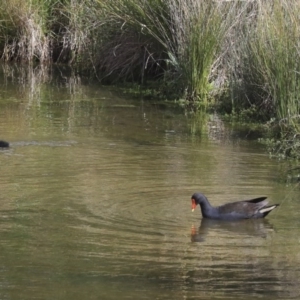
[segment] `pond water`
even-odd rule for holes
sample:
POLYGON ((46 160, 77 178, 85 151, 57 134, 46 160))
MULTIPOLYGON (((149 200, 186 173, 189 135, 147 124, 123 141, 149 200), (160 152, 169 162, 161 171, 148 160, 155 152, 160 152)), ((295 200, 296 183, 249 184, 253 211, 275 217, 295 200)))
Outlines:
POLYGON ((209 116, 190 116, 181 109, 143 100, 125 99, 112 90, 96 84, 85 85, 75 76, 48 77, 44 74, 9 72, 3 67, 0 79, 0 139, 11 141, 11 148, 0 150, 0 206, 0 299, 237 299, 299 299, 300 269, 300 194, 298 184, 286 182, 287 163, 271 159, 262 147, 245 131, 239 131, 209 116), (199 208, 191 213, 191 195, 197 191, 205 193, 213 205, 260 196, 268 196, 271 203, 281 204, 266 219, 235 222, 214 222, 202 220, 199 208))

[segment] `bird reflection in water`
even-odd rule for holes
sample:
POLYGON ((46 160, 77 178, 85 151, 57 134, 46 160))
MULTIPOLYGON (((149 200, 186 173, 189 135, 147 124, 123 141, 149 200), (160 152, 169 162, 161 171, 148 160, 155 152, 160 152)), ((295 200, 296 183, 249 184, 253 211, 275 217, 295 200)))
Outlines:
POLYGON ((191 230, 191 242, 202 242, 206 239, 209 232, 226 232, 227 234, 242 235, 250 237, 257 237, 266 238, 270 233, 274 231, 273 227, 267 219, 250 219, 235 221, 214 220, 212 219, 203 218, 201 221, 200 227, 197 229, 193 224, 191 230))

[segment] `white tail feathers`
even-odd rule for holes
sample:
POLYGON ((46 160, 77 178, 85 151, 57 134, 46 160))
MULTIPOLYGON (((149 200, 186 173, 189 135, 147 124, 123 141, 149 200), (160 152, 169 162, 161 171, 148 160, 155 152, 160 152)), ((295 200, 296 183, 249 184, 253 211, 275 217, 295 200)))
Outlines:
POLYGON ((259 210, 259 212, 263 214, 269 212, 278 206, 279 205, 274 205, 266 207, 265 207, 259 210))

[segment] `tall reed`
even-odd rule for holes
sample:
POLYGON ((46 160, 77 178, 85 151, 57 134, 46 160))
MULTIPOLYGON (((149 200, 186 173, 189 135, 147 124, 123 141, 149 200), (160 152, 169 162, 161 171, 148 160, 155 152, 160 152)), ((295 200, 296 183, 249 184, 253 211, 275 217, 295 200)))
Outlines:
POLYGON ((187 97, 193 101, 197 101, 207 106, 209 94, 212 89, 211 75, 213 66, 218 57, 226 28, 223 15, 220 12, 216 3, 204 1, 195 1, 193 6, 191 7, 186 20, 185 20, 185 34, 186 38, 182 55, 180 58, 180 64, 182 69, 183 77, 187 94, 187 97))
POLYGON ((52 59, 54 62, 67 63, 73 67, 82 66, 88 68, 92 67, 92 63, 98 54, 97 48, 102 44, 104 34, 106 33, 100 30, 104 21, 103 13, 96 1, 82 0, 70 0, 66 1, 60 0, 53 4, 51 17, 49 20, 49 29, 51 33, 53 49, 52 59))
POLYGON ((143 0, 99 0, 99 4, 102 10, 105 11, 106 19, 105 23, 102 29, 104 42, 100 48, 99 61, 99 68, 108 76, 120 79, 127 79, 145 81, 145 77, 150 74, 151 77, 163 75, 167 68, 166 61, 169 52, 174 52, 174 47, 173 36, 170 31, 171 27, 171 22, 169 12, 167 6, 168 1, 160 0, 145 1, 143 0))
POLYGON ((244 95, 244 102, 240 102, 242 107, 254 105, 269 118, 274 117, 288 125, 296 125, 295 120, 299 117, 300 99, 300 46, 299 42, 300 32, 300 5, 298 1, 294 0, 285 1, 275 0, 271 2, 263 1, 257 1, 257 5, 253 12, 255 17, 251 17, 256 22, 248 25, 244 34, 244 42, 239 51, 239 69, 235 71, 234 76, 239 79, 239 84, 244 95))
POLYGON ((0 15, 2 19, 2 25, 0 31, 3 38, 2 43, 2 59, 6 60, 17 59, 22 61, 31 62, 37 60, 44 63, 50 61, 50 48, 49 37, 47 34, 47 17, 52 0, 45 1, 31 0, 27 1, 17 0, 3 0, 0 9, 0 15))
POLYGON ((150 1, 138 0, 113 0, 107 1, 99 0, 107 13, 115 23, 115 28, 119 32, 113 32, 112 44, 106 52, 105 58, 101 64, 103 69, 123 75, 133 74, 133 67, 140 65, 140 74, 143 78, 147 70, 154 70, 155 75, 161 74, 169 83, 169 87, 177 90, 179 96, 185 94, 186 98, 192 101, 197 101, 207 104, 209 94, 212 89, 212 71, 218 60, 223 39, 226 31, 230 26, 227 16, 230 9, 229 5, 222 5, 223 10, 218 2, 199 0, 154 0, 150 1), (110 59, 107 53, 111 53, 110 59))

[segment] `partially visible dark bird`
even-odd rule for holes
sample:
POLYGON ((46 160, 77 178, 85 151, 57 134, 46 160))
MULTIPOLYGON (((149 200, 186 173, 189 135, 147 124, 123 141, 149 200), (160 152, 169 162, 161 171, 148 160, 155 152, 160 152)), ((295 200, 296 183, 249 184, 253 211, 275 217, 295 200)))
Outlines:
POLYGON ((203 194, 199 193, 194 193, 191 198, 192 202, 192 212, 196 207, 198 203, 200 206, 203 218, 226 220, 251 219, 249 218, 263 218, 280 204, 276 204, 268 206, 267 197, 261 197, 253 199, 234 202, 229 203, 216 207, 211 206, 207 198, 203 194))
POLYGON ((9 147, 9 143, 5 141, 1 140, 0 141, 0 147, 4 148, 8 148, 9 147))

